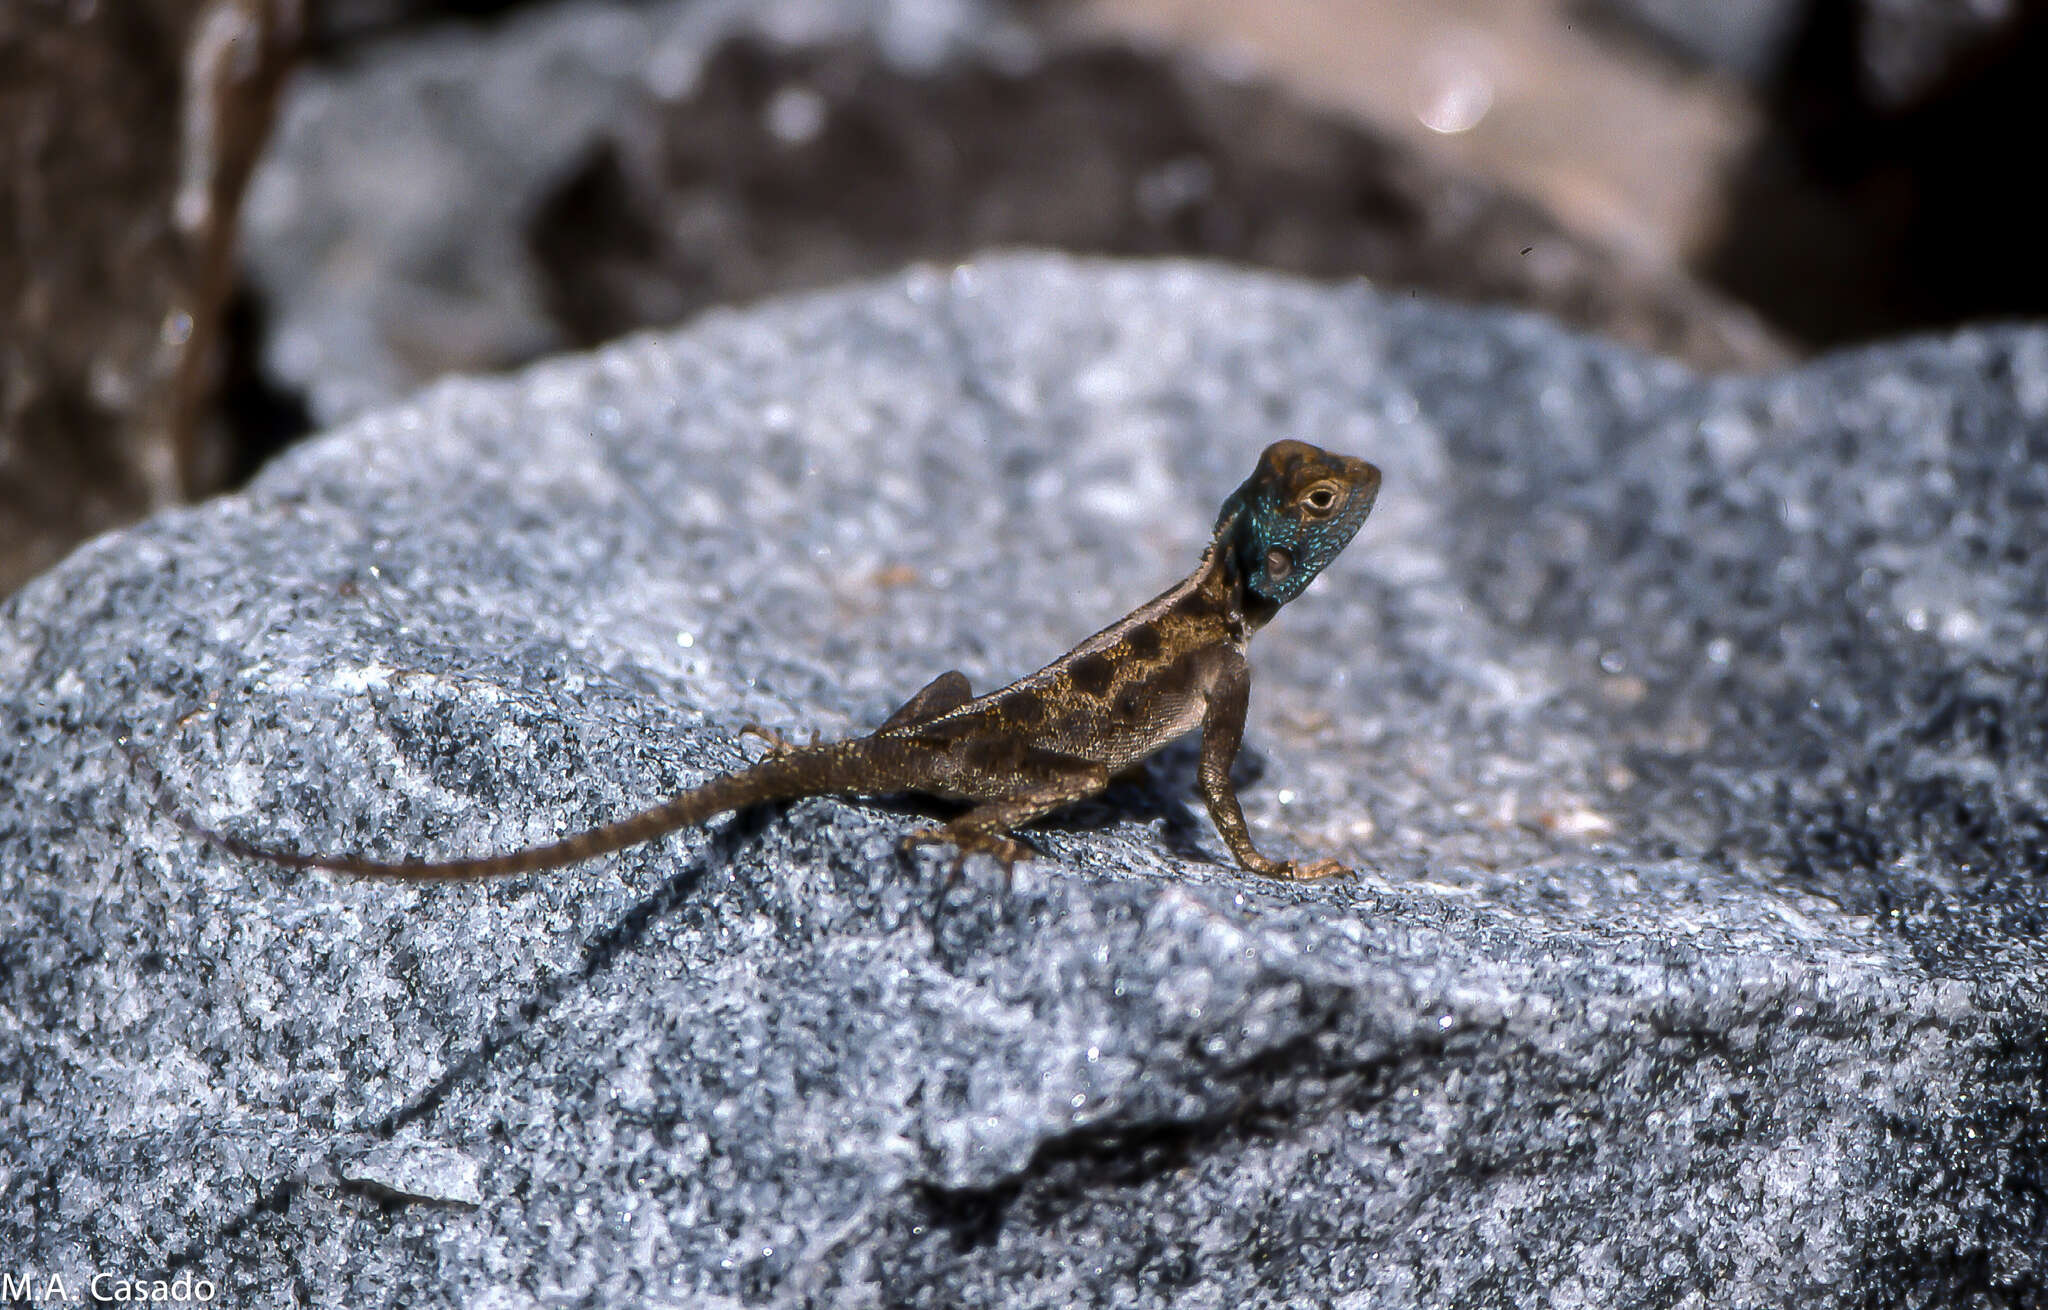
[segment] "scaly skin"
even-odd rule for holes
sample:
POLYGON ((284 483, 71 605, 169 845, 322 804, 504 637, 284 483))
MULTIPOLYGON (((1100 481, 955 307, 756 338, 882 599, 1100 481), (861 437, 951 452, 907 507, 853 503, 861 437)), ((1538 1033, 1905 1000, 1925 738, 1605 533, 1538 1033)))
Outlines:
POLYGON ((1242 735, 1249 685, 1246 642, 1343 549, 1373 507, 1381 476, 1373 465, 1291 440, 1269 446, 1251 475, 1225 503, 1202 563, 1186 579, 1037 672, 978 698, 957 670, 936 677, 868 737, 787 749, 626 818, 540 846, 482 858, 384 861, 353 855, 309 855, 267 848, 181 820, 190 831, 234 853, 294 868, 412 879, 481 878, 562 866, 638 844, 737 808, 806 796, 918 793, 971 803, 971 809, 947 825, 911 834, 908 843, 942 842, 1009 863, 1029 853, 1008 834, 1037 818, 1102 791, 1113 776, 1199 725, 1203 734, 1199 779, 1212 819, 1237 861, 1248 870, 1277 878, 1314 879, 1346 872, 1335 861, 1291 862, 1266 858, 1252 843, 1229 772, 1242 735))

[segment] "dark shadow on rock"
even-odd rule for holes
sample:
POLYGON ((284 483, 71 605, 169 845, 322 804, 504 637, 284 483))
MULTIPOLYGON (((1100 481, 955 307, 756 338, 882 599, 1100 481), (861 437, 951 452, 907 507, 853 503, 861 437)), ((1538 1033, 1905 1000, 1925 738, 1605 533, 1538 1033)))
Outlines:
POLYGON ((276 382, 262 367, 260 355, 268 327, 268 314, 257 292, 246 282, 239 285, 225 308, 223 319, 223 365, 219 393, 219 420, 227 433, 227 449, 232 461, 226 473, 226 484, 236 487, 248 480, 264 462, 313 430, 313 421, 304 396, 276 382))
POLYGON ((1565 230, 1533 204, 1498 192, 1347 120, 1309 109, 1275 88, 1119 46, 1057 48, 1022 69, 959 60, 927 76, 899 72, 859 41, 790 51, 739 38, 714 51, 687 99, 675 104, 643 103, 543 205, 529 233, 551 310, 572 338, 587 345, 645 326, 675 322, 709 306, 874 274, 914 260, 949 262, 993 246, 1043 246, 1084 253, 1207 256, 1325 279, 1360 277, 1471 302, 1516 305, 1708 368, 1759 366, 1783 355, 1748 316, 1675 276, 1641 271, 1565 230))
POLYGON ((2048 73, 2048 11, 2022 5, 1944 60, 1889 73, 1872 48, 1880 18, 1854 0, 1826 0, 1809 6, 1787 61, 1766 96, 1772 125, 1729 182, 1731 223, 1701 265, 1707 278, 1797 338, 1824 345, 1997 316, 2036 316, 2048 311, 2048 258, 2041 246, 2048 215, 2037 179, 2040 86, 2048 73))
POLYGON ((0 596, 54 561, 78 541, 219 485, 226 460, 218 432, 205 422, 242 188, 269 127, 272 105, 299 38, 296 7, 268 2, 222 9, 192 0, 134 0, 110 5, 11 4, 0 9, 0 309, 0 596))

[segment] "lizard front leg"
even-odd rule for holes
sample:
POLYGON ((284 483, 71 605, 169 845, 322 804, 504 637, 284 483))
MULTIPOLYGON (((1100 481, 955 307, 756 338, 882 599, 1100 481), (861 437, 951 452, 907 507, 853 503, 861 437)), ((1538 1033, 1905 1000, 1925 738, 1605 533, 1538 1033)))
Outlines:
POLYGON ((1203 740, 1198 775, 1212 821, 1242 868, 1273 877, 1311 881, 1350 872, 1335 860, 1324 859, 1311 862, 1277 861, 1263 855, 1254 847, 1229 770, 1240 746, 1249 693, 1249 666, 1241 654, 1231 649, 1222 653, 1209 688, 1203 726, 1203 740))

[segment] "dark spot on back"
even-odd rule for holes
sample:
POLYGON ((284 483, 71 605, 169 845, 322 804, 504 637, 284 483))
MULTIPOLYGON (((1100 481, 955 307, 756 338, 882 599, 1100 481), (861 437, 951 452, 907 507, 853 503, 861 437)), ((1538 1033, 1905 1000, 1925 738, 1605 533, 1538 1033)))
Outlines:
POLYGON ((1020 745, 1017 739, 1004 735, 983 735, 962 745, 962 758, 969 768, 982 773, 1013 772, 1019 762, 1020 745))
POLYGON ((1101 652, 1092 652, 1077 659, 1070 667, 1069 672, 1072 683, 1076 691, 1089 696, 1100 697, 1108 692, 1115 679, 1115 668, 1107 655, 1101 652))
POLYGON ((1135 628, 1127 635, 1126 640, 1130 654, 1140 661, 1151 661, 1157 659, 1163 647, 1161 637, 1156 627, 1149 622, 1135 628))
POLYGON ((1043 698, 1035 691, 1020 690, 1007 693, 998 701, 998 708, 1007 723, 1021 729, 1031 729, 1041 726, 1048 716, 1043 698))

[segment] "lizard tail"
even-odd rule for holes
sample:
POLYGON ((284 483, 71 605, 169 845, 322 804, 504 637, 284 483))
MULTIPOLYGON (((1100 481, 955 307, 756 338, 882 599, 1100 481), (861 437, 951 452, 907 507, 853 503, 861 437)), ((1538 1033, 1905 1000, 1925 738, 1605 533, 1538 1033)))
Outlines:
POLYGON ((522 873, 571 864, 633 846, 745 806, 812 795, 877 791, 878 776, 870 766, 872 748, 863 738, 796 749, 708 781, 625 818, 551 842, 496 855, 470 858, 381 860, 354 854, 306 854, 264 846, 206 827, 172 806, 171 817, 186 831, 233 854, 296 869, 316 869, 360 876, 426 880, 455 880, 522 873))

